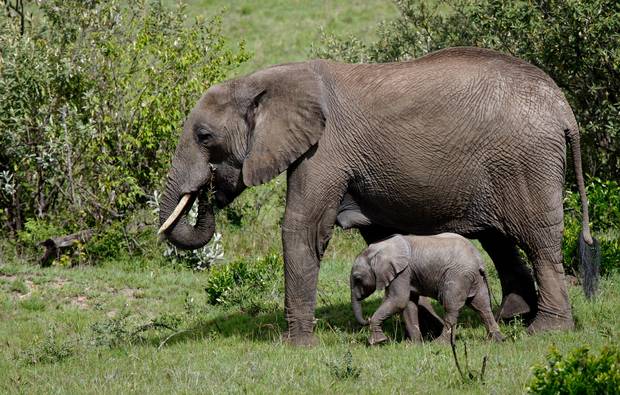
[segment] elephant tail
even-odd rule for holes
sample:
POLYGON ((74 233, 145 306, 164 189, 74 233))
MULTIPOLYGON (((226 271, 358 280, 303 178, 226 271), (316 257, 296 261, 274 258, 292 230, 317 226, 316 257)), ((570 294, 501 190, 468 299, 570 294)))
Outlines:
POLYGON ((588 205, 582 168, 579 130, 575 127, 570 129, 565 129, 565 136, 567 141, 571 147, 574 169, 582 207, 582 230, 579 240, 579 251, 580 271, 583 278, 582 282, 584 291, 586 297, 591 298, 596 294, 598 286, 600 263, 600 245, 597 239, 593 238, 590 231, 588 205))
POLYGON ((494 299, 492 294, 490 288, 487 277, 486 272, 483 267, 480 267, 479 270, 480 275, 481 275, 485 285, 486 286, 489 298, 489 302, 492 303, 493 300, 497 306, 497 301, 494 299))

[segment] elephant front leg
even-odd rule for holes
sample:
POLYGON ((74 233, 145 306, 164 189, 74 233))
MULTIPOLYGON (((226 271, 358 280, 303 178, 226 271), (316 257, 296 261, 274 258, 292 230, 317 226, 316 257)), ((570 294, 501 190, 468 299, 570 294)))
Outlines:
POLYGON ((338 205, 346 189, 346 177, 334 169, 326 170, 323 166, 319 167, 316 163, 322 164, 327 163, 321 159, 317 161, 306 160, 287 171, 287 188, 286 207, 282 229, 282 234, 285 269, 285 317, 289 326, 283 337, 285 342, 295 345, 313 345, 318 342, 313 333, 316 298, 320 261, 331 236, 336 219, 338 205))
POLYGON ((385 320, 395 314, 402 312, 408 304, 408 297, 399 297, 397 294, 396 297, 391 297, 388 290, 386 290, 386 295, 381 305, 369 319, 369 324, 371 332, 371 335, 368 341, 370 345, 377 345, 386 342, 388 339, 382 329, 382 325, 385 320))
POLYGON ((315 308, 316 304, 316 294, 321 257, 330 237, 336 214, 335 209, 327 209, 318 217, 319 221, 311 221, 302 216, 292 214, 287 207, 287 213, 282 227, 285 268, 285 316, 288 326, 287 331, 284 335, 284 340, 289 344, 310 346, 316 344, 317 340, 313 333, 315 308))
POLYGON ((309 346, 314 345, 318 342, 313 334, 316 292, 319 270, 319 260, 314 250, 307 243, 307 232, 283 229, 283 243, 285 267, 285 316, 288 328, 283 338, 286 342, 295 345, 304 345, 309 346))
POLYGON ((381 344, 389 340, 387 336, 383 333, 382 327, 383 321, 388 318, 395 313, 395 312, 390 303, 384 302, 377 310, 372 316, 369 320, 369 325, 371 334, 367 342, 371 345, 376 345, 381 344))

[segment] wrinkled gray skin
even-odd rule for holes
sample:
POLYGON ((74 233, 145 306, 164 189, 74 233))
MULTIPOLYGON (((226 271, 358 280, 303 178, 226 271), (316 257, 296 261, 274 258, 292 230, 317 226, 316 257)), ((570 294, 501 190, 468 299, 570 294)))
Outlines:
POLYGON ((444 233, 433 236, 405 236, 397 235, 385 240, 371 245, 357 257, 351 271, 350 281, 352 306, 356 318, 361 325, 369 324, 371 329, 370 344, 375 346, 388 340, 381 327, 384 320, 397 313, 402 313, 408 337, 415 342, 422 342, 422 337, 418 316, 418 304, 420 296, 427 296, 438 300, 445 308, 444 327, 438 340, 449 343, 452 329, 456 324, 459 312, 465 304, 473 308, 480 316, 490 338, 496 341, 502 341, 503 337, 491 311, 490 294, 481 256, 474 246, 466 239, 459 235, 450 233, 444 233), (385 289, 385 295, 382 303, 368 321, 363 318, 361 302, 377 290, 385 289))
POLYGON ((523 314, 536 315, 528 330, 532 331, 574 328, 564 279, 561 248, 563 224, 562 200, 567 140, 571 143, 584 212, 584 238, 591 244, 580 160, 579 136, 575 118, 561 91, 544 72, 525 62, 493 51, 473 48, 450 48, 408 62, 381 64, 342 64, 321 60, 279 65, 210 87, 189 114, 172 163, 161 207, 160 219, 163 224, 185 193, 199 199, 200 213, 197 224, 192 228, 183 216, 162 234, 179 248, 197 248, 209 241, 214 232, 213 209, 200 195, 211 185, 215 191, 215 204, 223 208, 247 187, 264 183, 287 169, 287 196, 282 232, 285 266, 285 314, 289 325, 285 340, 295 344, 314 344, 313 325, 319 264, 336 223, 345 228, 358 228, 369 243, 395 233, 420 235, 452 232, 480 240, 498 270, 503 292, 501 317, 523 314), (523 248, 533 264, 534 278, 520 259, 517 247, 523 248))

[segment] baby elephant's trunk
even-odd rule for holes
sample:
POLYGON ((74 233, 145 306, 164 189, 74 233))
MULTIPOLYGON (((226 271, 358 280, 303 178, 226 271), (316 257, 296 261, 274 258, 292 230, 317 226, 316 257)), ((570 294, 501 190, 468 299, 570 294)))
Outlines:
POLYGON ((368 321, 363 318, 361 302, 361 300, 357 297, 356 296, 354 292, 352 292, 351 295, 351 300, 354 314, 356 319, 360 324, 364 326, 368 325, 368 321))

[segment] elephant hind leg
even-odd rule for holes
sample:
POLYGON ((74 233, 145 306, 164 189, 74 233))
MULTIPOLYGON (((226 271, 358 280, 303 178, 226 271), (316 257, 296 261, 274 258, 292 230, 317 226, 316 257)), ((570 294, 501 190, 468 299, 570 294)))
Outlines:
POLYGON ((415 342, 422 342, 422 333, 420 328, 418 312, 418 307, 416 302, 410 300, 407 305, 402 314, 405 324, 407 335, 410 341, 415 342))
POLYGON ((484 248, 491 258, 497 270, 502 289, 502 300, 499 309, 496 314, 496 319, 508 320, 520 316, 528 322, 535 316, 537 308, 537 297, 534 279, 529 269, 520 257, 519 250, 516 243, 512 241, 506 236, 496 233, 482 235, 479 240, 484 248))
POLYGON ((535 333, 550 330, 574 330, 574 323, 564 276, 561 245, 562 237, 562 226, 557 226, 544 229, 540 229, 532 233, 530 238, 526 240, 525 248, 529 258, 533 264, 535 276, 538 287, 538 300, 537 313, 535 318, 528 328, 528 333, 535 333))
POLYGON ((501 333, 498 325, 492 314, 489 296, 489 292, 485 286, 481 286, 468 305, 478 313, 487 331, 489 338, 495 341, 502 341, 504 338, 501 333))
POLYGON ((463 287, 453 281, 449 281, 445 286, 440 295, 440 299, 445 311, 443 319, 444 323, 441 335, 437 338, 440 342, 449 343, 454 329, 456 325, 460 311, 466 303, 467 297, 467 293, 463 288, 463 287))

